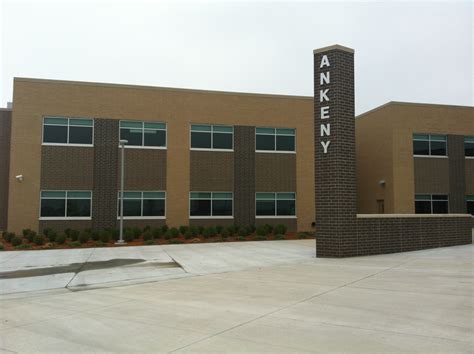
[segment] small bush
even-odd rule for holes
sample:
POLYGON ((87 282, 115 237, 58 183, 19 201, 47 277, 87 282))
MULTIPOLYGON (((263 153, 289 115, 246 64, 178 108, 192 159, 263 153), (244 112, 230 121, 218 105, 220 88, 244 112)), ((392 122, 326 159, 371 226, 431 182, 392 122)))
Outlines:
POLYGON ((254 233, 256 230, 256 226, 254 225, 249 225, 248 228, 250 231, 250 233, 254 233))
POLYGON ((22 234, 25 238, 26 237, 33 231, 30 229, 24 229, 22 230, 22 234))
POLYGON ((187 239, 188 240, 193 238, 194 237, 190 229, 188 229, 184 234, 185 239, 187 239))
POLYGON ((120 233, 119 229, 115 228, 111 228, 109 232, 110 232, 111 239, 115 241, 117 241, 119 238, 120 233))
POLYGON ((267 234, 269 234, 273 232, 274 230, 273 231, 273 226, 269 224, 265 224, 264 227, 266 231, 267 234))
POLYGON ((90 237, 89 233, 88 233, 84 231, 80 233, 79 238, 79 242, 82 244, 87 243, 89 241, 90 237))
POLYGON ((183 235, 185 234, 188 229, 188 226, 180 226, 179 229, 180 234, 183 235))
POLYGON ((172 239, 168 242, 171 244, 182 244, 183 242, 182 240, 176 239, 172 239))
POLYGON ((135 240, 136 239, 140 237, 142 233, 142 230, 140 228, 136 227, 135 227, 131 230, 133 230, 133 235, 135 240))
POLYGON ((312 234, 307 232, 299 232, 298 234, 297 232, 297 237, 301 239, 305 239, 313 237, 312 236, 312 234))
MULTIPOLYGON (((70 230, 69 236, 71 240, 72 241, 74 242, 78 240, 80 232, 77 230, 70 230)), ((82 232, 89 233, 89 231, 85 230, 82 232)))
POLYGON ((98 241, 100 238, 100 234, 99 230, 95 230, 95 228, 89 235, 92 240, 94 241, 98 241))
POLYGON ((278 234, 274 236, 274 239, 277 240, 284 240, 285 238, 285 236, 280 234, 278 234))
POLYGON ((15 249, 30 249, 31 247, 31 245, 30 244, 26 244, 22 243, 23 244, 20 244, 16 246, 15 245, 15 249))
POLYGON ((101 247, 105 246, 105 243, 101 241, 98 241, 94 243, 94 246, 97 247, 101 247))
POLYGON ((226 228, 227 232, 228 230, 229 236, 232 236, 236 234, 237 233, 237 229, 238 229, 235 225, 231 225, 226 228))
POLYGON ((105 244, 109 243, 110 239, 111 239, 111 235, 110 231, 109 231, 104 230, 100 232, 100 241, 105 244))
POLYGON ((151 230, 151 226, 150 225, 146 225, 143 230, 143 232, 146 232, 151 230))
POLYGON ((44 236, 40 235, 36 235, 34 238, 33 242, 37 245, 39 246, 44 244, 45 240, 44 236))
POLYGON ((224 229, 223 226, 219 225, 218 224, 215 228, 217 233, 220 234, 221 234, 222 230, 224 229))
POLYGON ((151 231, 147 230, 148 231, 145 231, 143 235, 143 239, 144 241, 148 241, 153 240, 153 233, 151 231))
POLYGON ((51 242, 55 242, 57 236, 57 232, 51 229, 48 233, 47 236, 47 237, 50 243, 51 242))
POLYGON ((28 242, 32 243, 34 239, 34 237, 38 234, 34 231, 30 231, 26 236, 26 237, 28 241, 28 242))
POLYGON ((47 237, 48 237, 50 232, 54 230, 53 229, 48 227, 46 228, 44 228, 42 233, 47 237))
POLYGON ((230 235, 228 230, 227 229, 223 229, 221 232, 221 236, 223 239, 227 239, 230 235))
POLYGON ((180 234, 178 229, 174 227, 172 228, 170 228, 169 231, 173 237, 178 237, 179 235, 180 234))
POLYGON ((168 231, 169 227, 165 224, 161 227, 163 234, 164 234, 168 231))
POLYGON ((23 239, 17 236, 16 236, 12 238, 11 242, 12 246, 17 246, 21 245, 23 240, 21 240, 23 239))
POLYGON ((275 234, 282 234, 282 235, 286 234, 287 230, 287 226, 286 226, 282 224, 279 224, 275 226, 273 232, 275 234))
POLYGON ((132 242, 134 239, 134 234, 132 230, 128 229, 126 229, 123 236, 125 242, 132 242))
POLYGON ((262 241, 268 239, 264 236, 258 235, 254 237, 254 240, 257 241, 262 241))
POLYGON ((154 245, 155 243, 155 241, 151 239, 150 240, 146 240, 144 243, 144 245, 154 245))
POLYGON ((66 236, 63 234, 61 234, 57 236, 56 239, 56 243, 60 244, 60 245, 64 244, 66 240, 66 236))
POLYGON ((77 242, 69 242, 68 245, 69 247, 74 248, 81 247, 81 243, 76 241, 77 242))
POLYGON ((205 227, 203 226, 198 226, 198 233, 201 235, 203 235, 203 233, 205 229, 205 227))
POLYGON ((247 228, 249 227, 242 226, 240 227, 238 232, 239 236, 244 237, 248 236, 250 233, 249 229, 247 228))
POLYGON ((188 232, 189 230, 191 234, 194 238, 195 237, 199 234, 199 229, 195 226, 190 226, 188 230, 188 232))
POLYGON ((217 233, 215 228, 211 226, 206 228, 205 228, 203 232, 203 236, 206 238, 212 237, 216 236, 217 233))
POLYGON ((1 242, 0 244, 0 251, 3 251, 5 249, 3 244, 1 242))
POLYGON ((240 241, 246 241, 246 238, 243 236, 239 236, 238 239, 240 241))
POLYGON ((173 236, 171 230, 167 230, 165 234, 164 233, 164 238, 167 240, 171 240, 169 239, 173 238, 173 236))
POLYGON ((256 231, 256 235, 259 236, 266 236, 268 233, 267 228, 264 226, 259 226, 256 231))
POLYGON ((163 236, 163 232, 161 228, 155 228, 152 230, 152 234, 154 239, 158 239, 162 237, 163 236))
POLYGON ((66 228, 64 231, 64 233, 67 237, 71 237, 70 236, 71 229, 70 228, 66 228))
POLYGON ((5 233, 4 233, 3 237, 6 242, 11 243, 12 239, 16 236, 15 233, 7 232, 5 233))

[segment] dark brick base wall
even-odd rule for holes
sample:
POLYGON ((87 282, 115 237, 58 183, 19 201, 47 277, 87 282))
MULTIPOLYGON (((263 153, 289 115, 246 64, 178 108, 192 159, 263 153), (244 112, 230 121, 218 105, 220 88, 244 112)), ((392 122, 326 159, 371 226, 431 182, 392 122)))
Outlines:
POLYGON ((88 228, 92 228, 92 220, 40 220, 39 225, 39 232, 41 233, 46 228, 51 228, 59 233, 63 233, 65 229, 69 228, 70 229, 78 230, 80 231, 88 228))
MULTIPOLYGON (((345 254, 342 256, 360 256, 402 252, 419 250, 439 247, 443 247, 468 244, 472 244, 472 222, 470 217, 367 217, 359 216, 356 220, 357 229, 353 231, 357 246, 351 254, 345 254)), ((318 257, 335 257, 335 254, 326 248, 319 248, 317 243, 317 253, 318 257)), ((318 239, 318 233, 315 238, 318 239)))
POLYGON ((259 219, 261 218, 257 219, 255 224, 257 227, 263 225, 268 224, 274 226, 279 225, 277 224, 282 224, 286 226, 289 232, 293 232, 297 231, 297 219, 293 218, 281 219, 272 219, 274 218, 268 219, 259 219))
POLYGON ((9 180, 10 147, 11 125, 11 121, 12 111, 0 110, 0 230, 7 230, 8 210, 9 180))

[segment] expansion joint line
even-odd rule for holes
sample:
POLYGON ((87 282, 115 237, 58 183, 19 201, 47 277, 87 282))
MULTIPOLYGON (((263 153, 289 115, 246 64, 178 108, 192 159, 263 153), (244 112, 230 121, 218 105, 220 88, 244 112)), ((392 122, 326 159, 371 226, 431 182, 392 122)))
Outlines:
POLYGON ((82 270, 89 261, 92 256, 95 252, 96 248, 93 248, 92 251, 87 258, 74 274, 73 276, 65 286, 65 288, 69 290, 69 285, 82 270))

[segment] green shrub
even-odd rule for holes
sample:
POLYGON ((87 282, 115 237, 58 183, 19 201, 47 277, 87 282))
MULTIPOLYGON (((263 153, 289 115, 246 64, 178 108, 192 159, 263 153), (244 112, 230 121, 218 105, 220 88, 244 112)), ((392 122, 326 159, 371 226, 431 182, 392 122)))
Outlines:
POLYGON ((34 237, 38 234, 34 231, 30 231, 26 236, 26 237, 28 241, 28 242, 32 243, 34 239, 34 237))
POLYGON ((6 242, 11 243, 12 239, 16 236, 15 233, 7 232, 5 233, 4 233, 3 237, 6 242))
POLYGON ((16 236, 12 238, 11 242, 12 246, 20 246, 18 245, 22 244, 22 240, 23 242, 22 238, 21 238, 17 236, 16 236))
POLYGON ((143 230, 143 232, 146 232, 151 230, 151 226, 150 225, 146 225, 143 230))
POLYGON ((242 226, 240 227, 238 232, 239 236, 244 237, 248 236, 250 233, 250 232, 247 226, 242 226))
POLYGON ((36 235, 34 238, 33 242, 37 245, 39 246, 44 244, 45 240, 44 236, 40 235, 36 235))
POLYGON ((94 246, 97 247, 101 247, 105 246, 105 243, 101 241, 98 241, 94 243, 94 246))
POLYGON ((180 226, 179 229, 180 234, 183 235, 185 234, 188 229, 188 226, 180 226))
POLYGON ((169 227, 165 224, 161 227, 163 234, 164 234, 168 231, 169 227))
POLYGON ((134 239, 136 239, 140 237, 142 233, 142 230, 140 228, 136 227, 135 227, 132 229, 133 233, 134 239))
POLYGON ((274 239, 277 240, 284 240, 285 238, 285 236, 280 234, 278 234, 274 236, 274 239))
POLYGON ((257 241, 262 241, 268 239, 264 236, 258 235, 254 237, 254 240, 257 241))
POLYGON ((100 241, 105 244, 109 243, 110 239, 111 239, 111 235, 110 231, 109 231, 104 230, 100 232, 100 241))
POLYGON ((184 235, 185 239, 187 239, 188 240, 193 238, 193 235, 190 229, 189 229, 185 231, 184 235))
POLYGON ((205 229, 205 227, 203 226, 198 226, 198 233, 201 235, 203 235, 203 233, 205 229))
MULTIPOLYGON (((69 236, 71 240, 72 241, 74 242, 78 240, 80 232, 77 230, 70 230, 69 236)), ((83 232, 90 234, 90 231, 84 230, 83 232)))
POLYGON ((47 236, 47 237, 50 243, 51 242, 55 242, 57 236, 57 232, 51 229, 48 233, 47 236))
POLYGON ((172 239, 168 242, 171 244, 182 244, 183 242, 182 240, 176 239, 172 239))
POLYGON ((30 246, 32 245, 23 243, 21 244, 20 244, 16 246, 15 245, 15 249, 29 249, 32 247, 30 246))
POLYGON ((82 244, 87 243, 89 241, 90 237, 89 233, 88 233, 84 231, 80 233, 79 238, 79 242, 82 244))
POLYGON ((266 234, 269 234, 273 232, 274 230, 273 231, 273 226, 269 224, 265 224, 264 227, 266 231, 266 234))
POLYGON ((169 231, 173 237, 178 237, 179 235, 180 234, 178 229, 174 227, 172 228, 170 228, 169 231))
POLYGON ((155 228, 152 230, 152 234, 154 239, 158 239, 162 237, 163 236, 163 232, 161 228, 155 228))
POLYGON ((227 229, 223 229, 221 232, 221 236, 223 239, 227 239, 230 235, 228 230, 227 229))
POLYGON ((287 231, 287 226, 282 224, 279 224, 275 226, 273 232, 275 234, 280 234, 285 235, 287 231))
POLYGON ((228 230, 229 236, 232 236, 236 234, 237 233, 237 229, 238 229, 235 225, 231 225, 226 228, 227 232, 228 230))
POLYGON ((25 238, 26 237, 33 231, 30 229, 24 229, 22 230, 22 234, 25 238))
POLYGON ((56 242, 61 245, 65 243, 66 239, 66 236, 63 234, 61 234, 56 237, 56 242))
POLYGON ((167 240, 171 240, 169 239, 173 238, 173 236, 171 230, 167 230, 164 235, 164 238, 167 240))
POLYGON ((3 243, 0 243, 0 251, 3 251, 5 249, 3 243))
POLYGON ((44 236, 48 237, 50 232, 54 230, 53 229, 48 227, 46 228, 44 228, 42 233, 43 233, 44 236))
MULTIPOLYGON (((76 241, 74 242, 69 242, 68 245, 69 247, 74 248, 81 247, 81 243, 76 241)), ((89 234, 88 232, 87 234, 89 234)))
POLYGON ((206 238, 212 237, 216 236, 217 233, 215 228, 211 226, 205 228, 203 232, 203 236, 206 238))
POLYGON ((215 228, 217 233, 220 234, 221 234, 222 230, 224 229, 223 226, 219 225, 218 224, 215 228))
POLYGON ((238 239, 240 241, 246 241, 246 238, 243 236, 239 236, 238 239))
POLYGON ((266 236, 268 233, 267 228, 264 226, 259 226, 256 231, 256 234, 259 236, 266 236))
POLYGON ((100 238, 100 234, 99 230, 94 230, 96 229, 92 230, 90 234, 89 233, 90 238, 94 241, 98 241, 100 238))
POLYGON ((125 242, 132 242, 134 239, 134 235, 133 230, 129 229, 126 229, 123 236, 125 242))
POLYGON ((155 243, 155 241, 151 239, 150 240, 146 240, 144 243, 144 245, 154 245, 155 243))
POLYGON ((254 233, 256 230, 256 226, 254 225, 249 225, 248 228, 250 232, 250 233, 254 233))
POLYGON ((148 241, 153 240, 153 233, 151 231, 147 230, 148 231, 145 231, 143 235, 143 239, 144 241, 148 241))
POLYGON ((195 237, 199 234, 199 229, 195 226, 190 226, 188 230, 190 231, 192 236, 195 237))
POLYGON ((305 239, 313 237, 312 233, 306 232, 299 232, 298 234, 297 232, 297 237, 301 239, 305 239))
POLYGON ((66 228, 64 231, 64 233, 67 237, 71 237, 70 236, 71 229, 70 228, 66 228))

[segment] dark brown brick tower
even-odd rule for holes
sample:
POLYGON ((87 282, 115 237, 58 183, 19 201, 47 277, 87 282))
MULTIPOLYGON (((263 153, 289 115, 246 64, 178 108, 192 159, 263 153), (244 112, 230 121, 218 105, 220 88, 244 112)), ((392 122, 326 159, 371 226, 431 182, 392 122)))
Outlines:
POLYGON ((315 182, 317 257, 342 257, 352 255, 357 247, 356 222, 357 207, 355 137, 354 84, 354 50, 334 44, 334 46, 314 50, 314 108, 315 130, 315 182))

